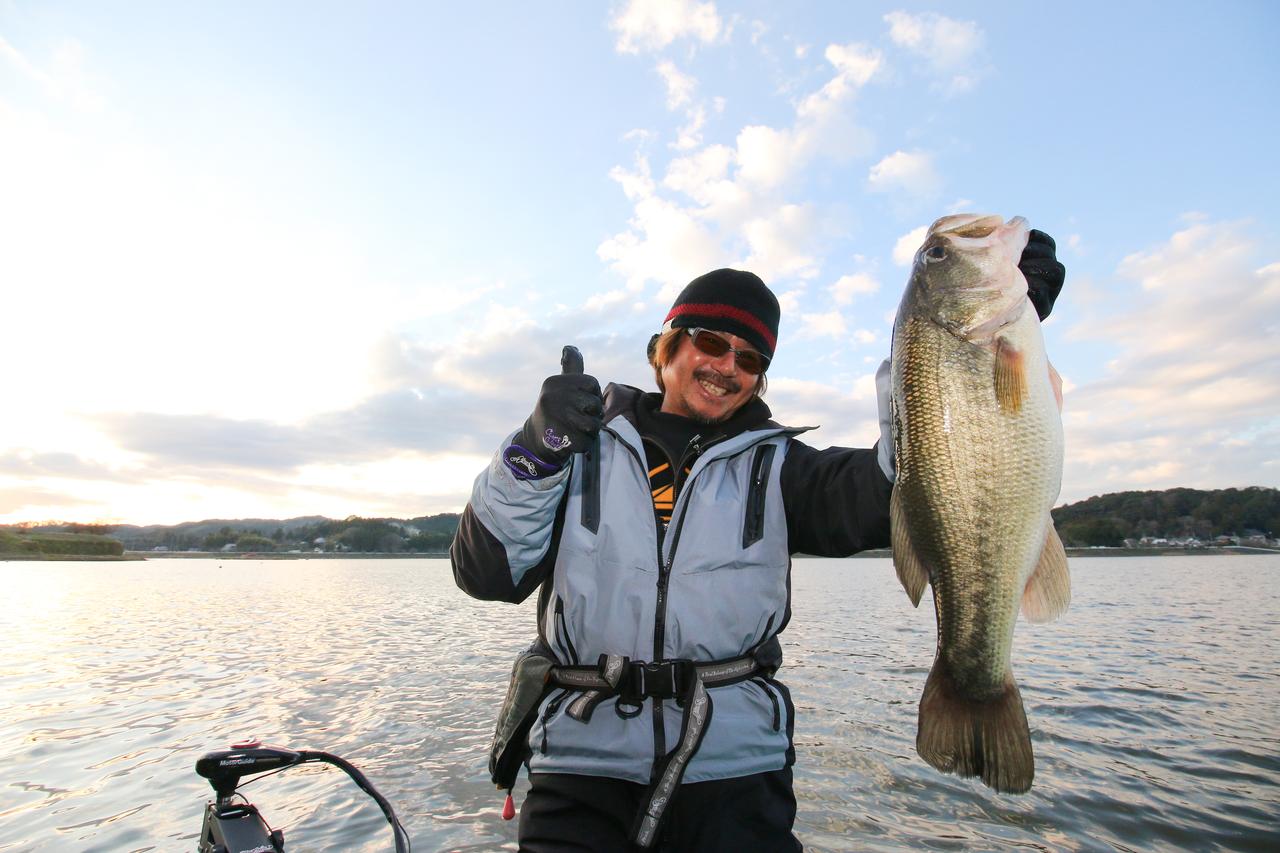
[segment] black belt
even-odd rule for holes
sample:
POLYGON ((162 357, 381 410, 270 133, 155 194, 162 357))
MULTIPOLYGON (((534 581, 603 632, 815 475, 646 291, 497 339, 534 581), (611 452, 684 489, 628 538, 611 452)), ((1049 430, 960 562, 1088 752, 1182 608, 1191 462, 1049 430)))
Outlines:
POLYGON ((771 672, 774 667, 764 665, 753 655, 705 663, 684 659, 643 662, 616 655, 601 655, 597 666, 554 666, 549 677, 549 684, 583 692, 565 709, 568 716, 587 724, 598 705, 617 696, 616 713, 625 718, 634 717, 641 711, 644 698, 673 699, 685 711, 680 738, 676 748, 662 758, 655 770, 649 791, 632 831, 633 840, 642 847, 649 847, 655 842, 662 817, 691 759, 701 744, 714 708, 707 689, 744 681, 761 672, 771 672))

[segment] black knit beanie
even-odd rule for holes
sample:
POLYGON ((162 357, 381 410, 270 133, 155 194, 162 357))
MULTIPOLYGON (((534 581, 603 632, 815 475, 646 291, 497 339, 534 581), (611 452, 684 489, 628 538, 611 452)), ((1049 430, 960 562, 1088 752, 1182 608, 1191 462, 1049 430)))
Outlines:
POLYGON ((746 340, 763 355, 772 360, 776 344, 781 309, 776 298, 759 277, 749 272, 725 268, 713 271, 694 279, 680 293, 664 321, 663 329, 699 327, 736 335, 746 340))

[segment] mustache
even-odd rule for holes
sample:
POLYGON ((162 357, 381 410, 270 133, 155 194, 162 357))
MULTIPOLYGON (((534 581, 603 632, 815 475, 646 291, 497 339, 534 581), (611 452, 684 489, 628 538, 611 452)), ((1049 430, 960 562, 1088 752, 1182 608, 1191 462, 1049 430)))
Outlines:
POLYGON ((732 378, 724 376, 713 369, 705 365, 698 368, 694 371, 694 378, 700 380, 704 380, 723 388, 730 393, 738 393, 741 389, 741 383, 732 378))

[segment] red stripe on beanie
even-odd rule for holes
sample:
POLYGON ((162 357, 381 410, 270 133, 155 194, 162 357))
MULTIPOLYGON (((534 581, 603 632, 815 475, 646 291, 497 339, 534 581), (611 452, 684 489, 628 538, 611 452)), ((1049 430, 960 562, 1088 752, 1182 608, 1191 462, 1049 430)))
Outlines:
POLYGON ((723 304, 707 304, 685 303, 674 306, 664 321, 664 325, 678 316, 690 314, 712 318, 721 318, 733 320, 747 326, 762 336, 771 351, 776 348, 776 336, 763 321, 749 312, 734 306, 723 304))

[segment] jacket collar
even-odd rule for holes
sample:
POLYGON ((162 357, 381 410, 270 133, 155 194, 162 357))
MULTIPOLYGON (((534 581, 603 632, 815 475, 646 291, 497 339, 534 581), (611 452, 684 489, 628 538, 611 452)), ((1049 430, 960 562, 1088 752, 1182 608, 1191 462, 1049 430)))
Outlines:
MULTIPOLYGON (((651 392, 647 393, 631 386, 611 382, 605 389, 604 424, 630 443, 643 460, 644 452, 640 437, 644 430, 645 421, 660 410, 663 395, 651 392)), ((701 435, 704 443, 716 442, 707 455, 711 457, 720 456, 714 450, 735 448, 778 433, 798 434, 813 427, 787 428, 772 420, 770 408, 762 399, 754 398, 743 405, 731 418, 719 424, 707 425, 707 431, 701 435), (733 441, 747 432, 758 433, 741 441, 733 441)))

